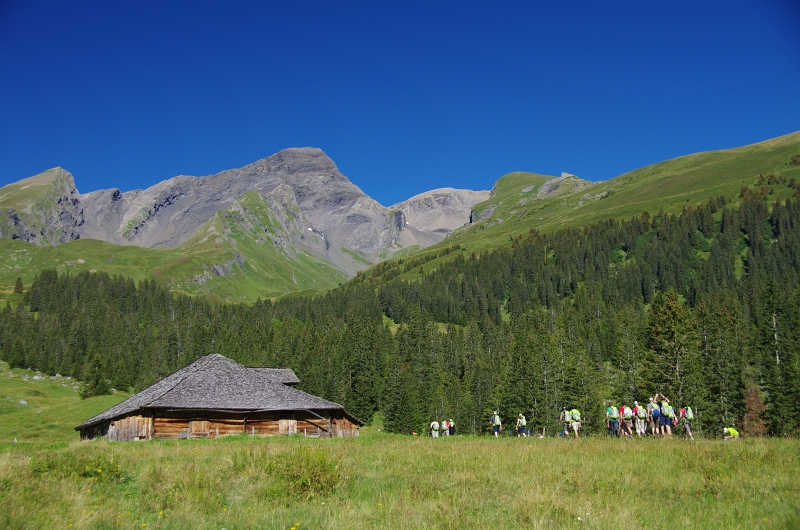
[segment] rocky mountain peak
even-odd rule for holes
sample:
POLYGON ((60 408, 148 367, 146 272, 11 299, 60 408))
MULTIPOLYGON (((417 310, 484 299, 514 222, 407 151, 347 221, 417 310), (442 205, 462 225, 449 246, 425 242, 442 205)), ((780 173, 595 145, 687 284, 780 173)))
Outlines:
POLYGON ((62 243, 80 238, 79 230, 84 223, 83 211, 80 202, 80 195, 75 186, 73 176, 61 167, 56 167, 40 174, 0 188, 0 237, 20 240, 42 246, 62 243))

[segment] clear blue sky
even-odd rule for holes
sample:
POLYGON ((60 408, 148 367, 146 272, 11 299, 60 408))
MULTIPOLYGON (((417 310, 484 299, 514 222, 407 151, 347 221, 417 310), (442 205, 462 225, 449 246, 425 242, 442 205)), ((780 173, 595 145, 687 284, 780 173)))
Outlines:
POLYGON ((126 190, 142 188, 179 174, 204 175, 248 164, 289 146, 321 147, 356 185, 385 206, 438 186, 488 190, 500 175, 517 170, 554 174, 566 171, 591 180, 604 180, 644 165, 693 152, 739 146, 800 130, 800 2, 771 0, 752 2, 408 2, 212 2, 148 1, 56 2, 0 0, 0 186, 59 165, 72 172, 81 193, 114 186, 126 190))

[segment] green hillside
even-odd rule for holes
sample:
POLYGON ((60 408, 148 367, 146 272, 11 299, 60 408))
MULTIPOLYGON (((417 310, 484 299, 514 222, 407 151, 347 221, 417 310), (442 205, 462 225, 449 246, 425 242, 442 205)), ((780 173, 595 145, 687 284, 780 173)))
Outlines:
MULTIPOLYGON (((611 218, 619 220, 629 219, 646 211, 655 213, 662 209, 666 212, 676 214, 688 205, 696 206, 712 197, 727 196, 734 206, 740 202, 739 192, 743 186, 767 186, 770 200, 790 198, 795 192, 787 183, 793 179, 800 182, 800 131, 788 135, 739 148, 693 154, 647 166, 624 174, 607 181, 594 183, 571 176, 559 178, 532 173, 516 172, 505 175, 497 181, 490 199, 474 207, 476 222, 456 231, 442 242, 419 253, 415 260, 426 263, 424 270, 435 269, 439 263, 459 256, 498 248, 509 244, 512 238, 527 234, 533 229, 543 232, 551 232, 568 226, 584 226, 611 218), (459 251, 442 255, 442 249, 458 246, 459 251), (547 182, 552 189, 540 196, 538 192, 547 182), (768 175, 781 179, 780 185, 769 183, 768 175)), ((411 270, 406 259, 400 279, 416 277, 419 269, 411 270)), ((396 260, 379 266, 382 273, 400 261, 396 260)))
POLYGON ((10 369, 8 363, 0 361, 0 443, 10 443, 15 439, 20 443, 33 442, 60 443, 77 441, 79 437, 74 427, 91 417, 121 402, 130 395, 123 392, 81 400, 78 393, 78 382, 72 378, 60 376, 48 376, 32 370, 10 369))
POLYGON ((567 226, 582 226, 613 217, 620 220, 639 215, 642 211, 678 213, 685 206, 723 195, 736 199, 741 187, 756 184, 759 174, 800 179, 800 131, 789 135, 739 148, 693 154, 647 166, 624 174, 608 181, 578 185, 575 178, 566 178, 555 192, 540 198, 535 197, 538 188, 552 177, 527 173, 511 173, 498 179, 491 198, 475 207, 476 213, 494 207, 491 217, 456 233, 441 244, 447 246, 457 243, 470 249, 504 244, 510 236, 528 232, 532 228, 547 232, 567 226))
POLYGON ((36 206, 41 204, 44 199, 47 199, 50 192, 66 178, 68 174, 58 167, 39 174, 8 185, 0 188, 0 209, 12 208, 18 211, 29 212, 36 206))
POLYGON ((252 302, 259 298, 275 297, 294 292, 326 290, 346 280, 345 274, 309 252, 286 245, 280 248, 272 242, 276 239, 288 240, 288 234, 281 233, 281 227, 264 199, 253 191, 244 195, 229 208, 221 211, 190 241, 178 248, 157 250, 133 246, 120 246, 97 240, 78 240, 55 246, 40 246, 0 238, 0 301, 11 300, 14 304, 20 297, 13 293, 16 277, 20 277, 26 287, 40 270, 53 269, 63 272, 99 271, 126 276, 138 280, 152 278, 178 292, 208 295, 212 300, 252 302), (265 236, 264 227, 270 228, 265 236))

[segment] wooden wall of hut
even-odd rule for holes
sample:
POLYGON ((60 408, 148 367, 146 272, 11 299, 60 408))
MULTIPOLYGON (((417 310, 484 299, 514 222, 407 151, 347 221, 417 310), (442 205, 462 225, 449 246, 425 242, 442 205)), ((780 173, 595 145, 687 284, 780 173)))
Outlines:
POLYGON ((108 441, 129 441, 148 440, 152 437, 153 419, 149 417, 144 417, 140 416, 131 416, 115 420, 110 422, 108 430, 108 441))
POLYGON ((210 411, 156 411, 152 417, 145 415, 130 416, 81 429, 81 440, 92 439, 107 435, 109 441, 129 441, 161 439, 213 438, 229 435, 254 435, 263 436, 286 435, 304 435, 310 437, 347 437, 359 435, 359 427, 343 416, 324 419, 307 411, 282 412, 232 413, 210 411))
POLYGON ((333 417, 330 419, 331 427, 331 437, 350 437, 359 436, 359 426, 353 423, 348 419, 344 417, 333 417))

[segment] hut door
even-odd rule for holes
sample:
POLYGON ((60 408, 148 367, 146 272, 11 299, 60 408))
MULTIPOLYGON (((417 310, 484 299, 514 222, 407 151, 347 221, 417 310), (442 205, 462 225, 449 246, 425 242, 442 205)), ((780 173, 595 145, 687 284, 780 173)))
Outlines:
POLYGON ((294 413, 289 414, 282 414, 279 420, 279 434, 285 434, 287 435, 296 434, 297 430, 297 424, 294 413))
POLYGON ((209 420, 192 420, 190 424, 190 437, 203 437, 207 438, 209 435, 208 428, 209 420))

